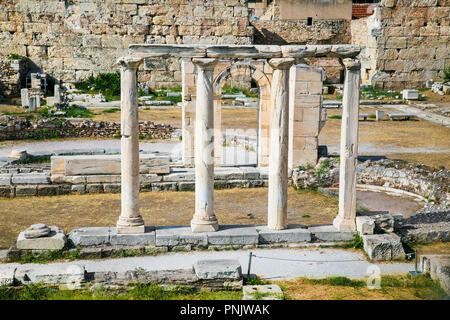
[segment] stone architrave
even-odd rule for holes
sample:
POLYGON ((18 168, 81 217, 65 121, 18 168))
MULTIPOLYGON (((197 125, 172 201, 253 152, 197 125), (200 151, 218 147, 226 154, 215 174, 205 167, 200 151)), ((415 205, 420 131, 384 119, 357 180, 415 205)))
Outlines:
POLYGON ((341 128, 340 163, 339 198, 339 211, 338 216, 334 219, 333 224, 339 231, 352 231, 356 230, 356 172, 358 149, 358 125, 360 94, 360 72, 361 66, 358 59, 347 58, 342 60, 345 67, 345 76, 343 92, 343 106, 341 128))
POLYGON ((117 223, 117 233, 144 233, 145 229, 144 222, 139 212, 139 132, 138 111, 137 88, 137 68, 143 60, 127 57, 122 58, 118 61, 121 66, 121 214, 117 223))
POLYGON ((269 171, 268 212, 268 228, 275 230, 281 230, 286 228, 287 214, 287 197, 288 175, 288 137, 289 115, 289 69, 296 60, 292 58, 275 58, 268 61, 273 70, 271 97, 270 140, 269 171))
POLYGON ((212 80, 213 70, 218 59, 194 58, 192 61, 197 67, 198 72, 196 98, 196 111, 195 134, 194 142, 195 146, 195 212, 191 224, 192 232, 209 232, 218 230, 218 222, 214 213, 214 145, 214 109, 212 80))
POLYGON ((29 96, 29 92, 27 88, 23 88, 22 90, 21 88, 21 104, 23 108, 28 108, 30 104, 29 96))

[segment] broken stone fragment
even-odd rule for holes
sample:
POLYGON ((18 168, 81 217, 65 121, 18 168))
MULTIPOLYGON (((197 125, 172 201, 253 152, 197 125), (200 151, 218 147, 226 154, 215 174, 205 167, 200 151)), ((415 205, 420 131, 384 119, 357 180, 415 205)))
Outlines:
POLYGON ((48 236, 50 233, 50 228, 45 225, 46 224, 39 223, 38 224, 34 224, 32 225, 24 231, 24 235, 26 239, 31 239, 48 236))

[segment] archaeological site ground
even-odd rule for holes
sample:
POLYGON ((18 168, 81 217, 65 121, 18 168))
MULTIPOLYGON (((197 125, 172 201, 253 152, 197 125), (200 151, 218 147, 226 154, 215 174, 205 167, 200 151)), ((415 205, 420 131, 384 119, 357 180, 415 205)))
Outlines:
POLYGON ((47 0, 0 0, 0 300, 176 300, 177 304, 164 306, 168 317, 276 317, 286 305, 305 300, 446 300, 450 299, 450 0, 321 0, 105 0, 47 0), (222 300, 223 304, 211 304, 210 300, 222 300))

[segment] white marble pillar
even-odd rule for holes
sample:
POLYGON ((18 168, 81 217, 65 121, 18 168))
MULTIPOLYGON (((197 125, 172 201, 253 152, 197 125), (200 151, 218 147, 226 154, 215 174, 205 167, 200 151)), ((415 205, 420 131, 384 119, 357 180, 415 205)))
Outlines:
POLYGON ((293 58, 275 58, 268 61, 273 70, 271 93, 270 134, 269 171, 268 206, 268 227, 273 230, 281 230, 286 228, 287 220, 287 198, 288 176, 288 136, 289 114, 289 69, 295 61, 293 58))
POLYGON ((360 93, 360 62, 356 59, 347 58, 342 61, 345 67, 345 76, 343 92, 343 106, 341 127, 340 154, 340 169, 339 192, 339 215, 334 219, 333 224, 339 231, 349 231, 356 230, 356 171, 358 151, 358 126, 360 93))
POLYGON ((201 58, 195 58, 191 61, 197 66, 196 116, 195 125, 195 137, 194 139, 195 149, 195 212, 191 224, 192 233, 218 231, 218 222, 214 213, 214 133, 214 110, 212 80, 214 66, 217 62, 217 59, 201 58))
POLYGON ((118 60, 121 66, 121 214, 117 222, 117 233, 145 233, 144 222, 139 212, 139 131, 137 89, 137 69, 142 60, 126 57, 118 60))

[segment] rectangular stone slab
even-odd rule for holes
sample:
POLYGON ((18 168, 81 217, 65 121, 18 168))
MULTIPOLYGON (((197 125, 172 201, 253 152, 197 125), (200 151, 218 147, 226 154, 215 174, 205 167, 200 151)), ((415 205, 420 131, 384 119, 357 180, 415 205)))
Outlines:
POLYGON ((314 237, 318 240, 325 241, 352 241, 354 236, 357 233, 354 231, 339 231, 332 225, 323 225, 325 226, 321 226, 309 227, 309 230, 314 237))
MULTIPOLYGON (((51 175, 63 175, 67 176, 88 175, 104 175, 121 174, 121 155, 80 155, 78 156, 51 156, 51 175)), ((169 157, 140 154, 140 173, 150 174, 149 173, 161 174, 170 172, 169 163, 170 165, 170 159, 169 157)))
POLYGON ((74 246, 89 246, 110 245, 110 235, 112 232, 111 227, 88 227, 86 228, 81 228, 73 230, 68 234, 68 239, 72 242, 74 246))
POLYGON ((259 236, 256 230, 256 226, 220 226, 218 231, 212 232, 207 233, 209 245, 254 245, 258 244, 259 236))
POLYGON ((117 234, 117 228, 111 227, 109 235, 109 243, 112 245, 135 246, 155 246, 155 229, 151 227, 145 227, 145 232, 137 234, 117 234))
POLYGON ((311 232, 307 229, 292 225, 288 225, 288 228, 283 230, 272 230, 265 226, 257 226, 256 228, 259 235, 259 243, 263 244, 274 243, 286 243, 311 242, 311 232))
POLYGON ((129 47, 129 53, 135 56, 143 57, 206 57, 206 47, 197 45, 177 45, 155 44, 131 44, 129 47))
POLYGON ((54 263, 46 265, 32 266, 23 265, 18 267, 15 274, 15 278, 22 283, 35 283, 56 284, 79 284, 85 280, 85 266, 73 264, 71 265, 54 263))
POLYGON ((184 226, 168 226, 164 227, 156 227, 156 246, 169 246, 186 245, 186 244, 207 246, 208 242, 206 233, 192 233, 191 228, 184 226))
POLYGON ((238 260, 226 259, 218 259, 214 260, 212 259, 210 260, 199 260, 194 263, 194 270, 196 274, 199 279, 240 279, 242 275, 241 266, 238 260))

